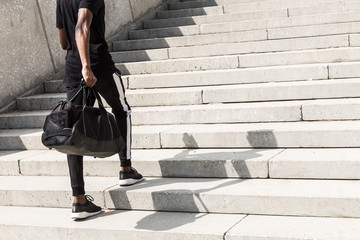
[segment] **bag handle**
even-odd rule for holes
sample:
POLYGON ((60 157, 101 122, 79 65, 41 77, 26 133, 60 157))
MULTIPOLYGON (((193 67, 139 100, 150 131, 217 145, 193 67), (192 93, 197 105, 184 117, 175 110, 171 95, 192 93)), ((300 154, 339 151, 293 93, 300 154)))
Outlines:
MULTIPOLYGON (((110 129, 111 133, 111 139, 115 138, 114 137, 113 129, 110 121, 109 116, 104 106, 100 96, 95 87, 94 85, 91 89, 90 87, 90 89, 95 96, 95 97, 98 102, 99 108, 103 117, 106 117, 108 125, 110 129)), ((77 96, 82 90, 83 92, 83 110, 82 108, 84 132, 85 136, 87 135, 86 133, 86 129, 84 113, 85 113, 84 109, 85 109, 88 96, 86 96, 85 86, 85 82, 83 81, 82 80, 81 87, 78 92, 77 92, 73 98, 77 96)), ((73 100, 72 98, 70 101, 73 100)))

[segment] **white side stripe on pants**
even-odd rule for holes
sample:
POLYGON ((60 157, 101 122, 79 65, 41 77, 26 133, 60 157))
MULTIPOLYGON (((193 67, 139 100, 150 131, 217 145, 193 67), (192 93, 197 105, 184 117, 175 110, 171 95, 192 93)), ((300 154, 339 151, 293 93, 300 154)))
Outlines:
POLYGON ((119 76, 115 73, 113 75, 119 94, 120 101, 124 111, 127 112, 127 118, 126 116, 127 124, 127 132, 126 141, 127 151, 126 153, 127 159, 131 159, 131 122, 130 118, 131 114, 131 111, 128 105, 125 101, 125 90, 124 90, 122 81, 119 76))

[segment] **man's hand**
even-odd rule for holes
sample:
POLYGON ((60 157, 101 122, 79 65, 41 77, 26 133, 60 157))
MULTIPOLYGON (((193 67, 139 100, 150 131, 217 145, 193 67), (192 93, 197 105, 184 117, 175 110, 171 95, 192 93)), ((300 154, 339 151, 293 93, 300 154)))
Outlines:
POLYGON ((85 84, 86 86, 91 88, 92 87, 96 84, 97 80, 97 79, 93 73, 90 67, 84 67, 82 70, 82 75, 85 82, 85 84))

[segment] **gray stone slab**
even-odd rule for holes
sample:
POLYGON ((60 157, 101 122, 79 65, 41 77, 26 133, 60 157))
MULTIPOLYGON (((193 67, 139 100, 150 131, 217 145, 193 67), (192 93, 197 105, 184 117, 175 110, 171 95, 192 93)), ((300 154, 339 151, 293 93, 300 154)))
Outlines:
POLYGON ((267 82, 295 81, 313 79, 328 79, 328 72, 327 65, 317 64, 319 65, 304 65, 280 67, 251 68, 245 69, 221 70, 212 70, 195 72, 177 73, 154 74, 142 75, 135 75, 129 76, 129 89, 144 88, 158 88, 173 87, 196 86, 203 86, 231 84, 256 83, 267 82))
POLYGON ((42 129, 9 129, 4 130, 0 130, 0 150, 46 150, 46 147, 42 144, 41 139, 42 129))
POLYGON ((130 0, 129 2, 131 7, 133 19, 135 20, 144 15, 150 10, 148 9, 152 9, 163 3, 163 1, 161 0, 150 0, 146 1, 136 0, 130 0))
POLYGON ((106 190, 105 195, 106 206, 109 208, 128 209, 141 210, 139 209, 169 211, 225 213, 239 213, 273 215, 314 216, 319 217, 323 216, 336 217, 359 217, 360 213, 359 202, 359 192, 360 182, 348 180, 295 180, 261 179, 240 180, 236 179, 210 179, 200 178, 196 179, 182 178, 148 178, 146 182, 125 188, 115 187, 106 190))
MULTIPOLYGON (((64 177, 44 176, 0 176, 0 204, 3 206, 21 206, 44 207, 65 207, 70 208, 72 201, 72 195, 70 183, 70 179, 68 176, 64 177)), ((86 192, 94 197, 95 201, 94 203, 104 207, 103 191, 108 188, 117 184, 117 178, 104 178, 98 177, 96 178, 85 178, 86 186, 86 192)))
POLYGON ((332 78, 353 78, 360 77, 360 67, 359 69, 360 63, 356 62, 351 62, 353 63, 346 63, 330 64, 329 67, 329 77, 332 78))
POLYGON ((287 9, 279 9, 268 11, 259 11, 239 13, 219 15, 184 17, 172 19, 164 19, 148 20, 143 23, 145 29, 154 29, 159 28, 180 26, 195 25, 224 22, 245 21, 268 18, 287 17, 287 9))
POLYGON ((234 42, 241 42, 255 40, 267 40, 267 34, 266 30, 256 30, 254 31, 233 32, 218 34, 212 34, 200 35, 188 36, 161 38, 147 39, 135 40, 117 41, 113 43, 114 49, 115 51, 132 50, 150 49, 159 48, 164 48, 184 46, 204 45, 209 44, 219 43, 234 42))
POLYGON ((195 1, 185 2, 169 3, 169 10, 189 9, 193 8, 197 8, 213 6, 217 6, 219 4, 215 1, 207 1, 201 0, 203 1, 195 1))
POLYGON ((238 56, 222 56, 220 57, 202 58, 169 60, 163 61, 150 61, 135 63, 128 63, 116 64, 116 67, 124 74, 142 74, 161 73, 180 72, 195 71, 204 70, 227 69, 233 69, 239 67, 238 56))
POLYGON ((231 43, 196 46, 172 48, 169 49, 169 58, 177 58, 198 57, 215 56, 219 55, 240 54, 255 53, 276 52, 298 50, 302 50, 337 47, 347 47, 349 44, 347 35, 340 35, 338 36, 329 36, 305 38, 300 38, 276 40, 270 40, 253 42, 231 43))
POLYGON ((348 22, 359 21, 360 17, 354 12, 348 12, 346 13, 338 13, 324 14, 314 15, 310 18, 302 16, 297 16, 285 18, 261 19, 259 20, 231 22, 227 23, 207 24, 202 24, 200 27, 200 33, 203 34, 216 33, 236 31, 240 31, 262 29, 269 29, 287 27, 303 26, 312 25, 328 24, 333 23, 348 22))
POLYGON ((360 49, 356 47, 346 47, 342 48, 331 48, 327 49, 305 50, 297 51, 281 52, 267 53, 247 54, 239 56, 240 67, 259 67, 266 66, 285 65, 300 64, 323 63, 345 62, 350 61, 357 61, 360 59, 359 57, 360 49))
POLYGON ((66 100, 66 94, 64 93, 51 93, 47 94, 42 94, 26 97, 21 97, 17 98, 17 106, 18 110, 23 110, 27 111, 32 110, 52 110, 60 101, 65 100, 66 100))
POLYGON ((360 34, 353 34, 349 36, 350 46, 360 46, 360 34))
POLYGON ((276 156, 269 161, 270 178, 285 178, 308 179, 360 179, 360 149, 356 148, 339 148, 335 149, 287 149, 276 156))
POLYGON ((356 22, 351 22, 347 23, 341 23, 321 25, 310 26, 296 27, 277 29, 268 29, 268 35, 269 39, 283 39, 301 37, 323 36, 325 35, 346 34, 357 33, 360 26, 360 23, 356 22))
POLYGON ((3 176, 19 175, 21 174, 21 170, 20 163, 19 165, 20 160, 36 155, 40 155, 41 151, 0 151, 0 175, 3 176))
MULTIPOLYGON (((317 5, 329 3, 341 3, 346 1, 342 0, 321 0, 313 1, 309 0, 297 1, 289 1, 280 0, 276 1, 266 1, 243 3, 239 4, 225 5, 224 8, 224 12, 226 13, 243 12, 259 10, 267 10, 283 8, 298 7, 316 6, 317 5)), ((347 1, 352 1, 353 0, 349 0, 347 1)))
MULTIPOLYGON (((148 150, 132 150, 132 164, 143 176, 162 177, 206 177, 225 178, 229 177, 240 178, 268 178, 268 161, 284 149, 200 149, 196 150, 172 149, 150 149, 148 150)), ((53 150, 42 153, 32 157, 28 157, 20 161, 21 173, 28 176, 68 176, 68 169, 66 159, 66 155, 53 150)), ((114 177, 118 177, 120 167, 118 155, 103 159, 97 159, 90 157, 84 157, 84 176, 114 177)))
POLYGON ((222 104, 182 106, 156 107, 140 108, 133 110, 133 115, 132 122, 136 125, 173 124, 188 124, 211 123, 237 123, 264 122, 301 121, 301 106, 307 102, 281 102, 259 103, 222 104))
POLYGON ((196 8, 188 9, 175 10, 167 11, 157 11, 156 15, 158 19, 175 18, 204 15, 219 15, 223 14, 223 10, 222 6, 215 6, 211 7, 196 8))
POLYGON ((51 80, 49 81, 45 81, 44 84, 44 92, 47 93, 59 93, 66 92, 66 89, 64 85, 63 84, 63 80, 51 80))
POLYGON ((86 238, 87 239, 125 239, 132 240, 139 239, 180 240, 184 239, 205 240, 222 240, 224 233, 228 231, 231 227, 242 219, 244 215, 215 214, 189 213, 156 212, 150 211, 107 211, 96 217, 91 218, 86 221, 70 221, 70 209, 46 208, 3 207, 0 207, 1 214, 0 219, 0 238, 11 240, 24 239, 46 239, 50 236, 54 239, 86 238))
MULTIPOLYGON (((129 90, 126 92, 128 101, 130 105, 134 107, 137 106, 162 106, 177 105, 181 105, 202 104, 202 88, 198 87, 193 87, 191 88, 178 88, 156 89, 141 89, 129 90)), ((145 81, 143 84, 147 84, 145 81)), ((133 86, 133 84, 130 85, 133 86)))
POLYGON ((166 49, 157 49, 155 50, 143 50, 124 52, 113 52, 111 53, 113 61, 117 63, 136 62, 154 60, 163 60, 168 59, 168 54, 166 49))
POLYGON ((262 83, 258 84, 236 85, 220 86, 204 88, 203 97, 203 103, 224 102, 241 102, 258 101, 281 100, 313 99, 326 98, 337 98, 360 97, 360 84, 359 79, 340 79, 338 80, 301 81, 295 82, 262 83))
POLYGON ((357 218, 325 218, 303 217, 294 217, 286 216, 288 217, 270 216, 248 216, 239 223, 226 234, 226 239, 229 240, 276 240, 280 239, 293 240, 334 240, 336 239, 357 240, 360 234, 360 220, 357 218))
POLYGON ((310 15, 321 14, 330 13, 345 12, 349 12, 360 9, 360 5, 357 1, 353 1, 351 2, 343 2, 331 3, 323 4, 316 6, 297 8, 289 8, 289 15, 290 17, 294 16, 305 15, 310 15))
POLYGON ((360 98, 348 98, 346 99, 338 99, 320 100, 312 101, 303 105, 302 107, 303 119, 306 120, 353 120, 360 119, 360 98))
POLYGON ((139 39, 158 38, 163 37, 186 36, 193 35, 197 35, 201 32, 199 26, 181 26, 183 27, 166 28, 160 29, 142 30, 138 30, 130 31, 129 34, 129 38, 130 40, 139 39))
POLYGON ((182 125, 161 133, 161 144, 162 148, 235 148, 240 147, 245 148, 252 147, 256 148, 295 147, 360 147, 359 128, 360 130, 360 121, 331 121, 327 122, 298 122, 276 123, 231 124, 220 124, 210 125, 206 124, 190 125, 182 125))
MULTIPOLYGON (((31 129, 20 129, 0 130, 0 150, 46 150, 47 148, 42 144, 41 139, 42 129, 36 128, 31 129)), ((133 127, 132 142, 132 148, 160 148, 160 132, 173 128, 175 126, 169 125, 162 125, 158 126, 154 125, 155 126, 139 126, 133 127)))
POLYGON ((0 117, 1 121, 0 122, 0 128, 4 129, 9 128, 30 128, 43 127, 46 116, 51 112, 46 110, 45 110, 43 111, 34 111, 16 112, 5 114, 1 114, 0 117))

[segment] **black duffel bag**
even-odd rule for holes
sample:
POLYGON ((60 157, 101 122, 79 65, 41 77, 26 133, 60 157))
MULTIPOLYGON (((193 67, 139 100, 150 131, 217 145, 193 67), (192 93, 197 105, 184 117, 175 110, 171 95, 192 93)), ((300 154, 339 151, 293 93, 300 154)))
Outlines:
POLYGON ((82 86, 70 101, 63 101, 59 103, 51 113, 47 116, 43 127, 42 142, 47 148, 53 148, 62 153, 76 155, 90 156, 102 158, 110 156, 120 152, 121 147, 123 147, 124 143, 122 138, 114 116, 106 110, 99 95, 94 87, 86 89, 84 86, 82 86), (87 106, 87 97, 86 90, 93 93, 97 99, 99 107, 87 106), (81 91, 83 95, 83 105, 77 105, 73 104, 74 99, 78 96, 81 91))

